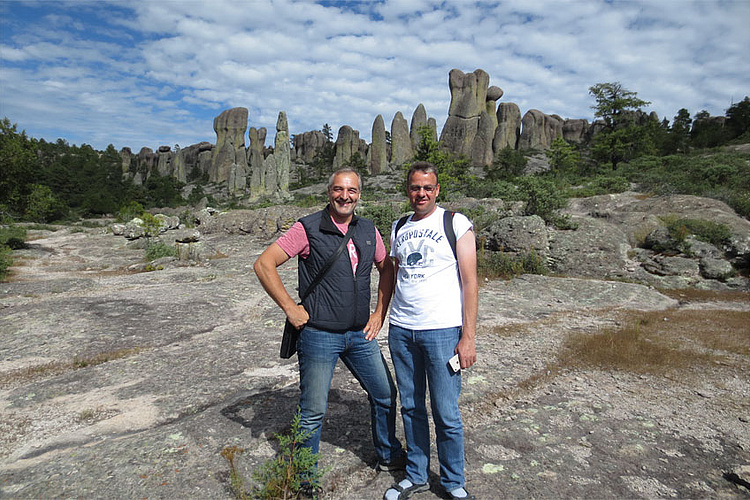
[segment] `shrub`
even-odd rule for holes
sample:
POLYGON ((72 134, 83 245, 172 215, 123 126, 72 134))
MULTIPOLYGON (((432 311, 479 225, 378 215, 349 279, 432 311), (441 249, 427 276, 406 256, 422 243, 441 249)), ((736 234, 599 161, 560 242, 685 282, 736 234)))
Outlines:
POLYGON ((712 244, 719 247, 729 242, 731 235, 730 230, 728 226, 711 221, 698 219, 689 219, 679 218, 672 216, 665 216, 661 218, 665 223, 670 234, 674 238, 678 241, 683 242, 689 234, 692 234, 698 239, 712 244))
POLYGON ((559 209, 564 208, 567 204, 567 200, 552 180, 534 176, 518 179, 518 189, 520 197, 526 203, 524 211, 526 215, 537 215, 541 217, 546 221, 553 220, 555 211, 559 209))
POLYGON ((516 276, 524 274, 547 274, 548 272, 544 259, 533 251, 526 253, 517 255, 503 252, 487 252, 481 249, 478 253, 478 274, 481 279, 493 279, 497 278, 506 279, 510 279, 516 276))
POLYGON ((522 175, 528 161, 522 152, 516 150, 509 147, 507 147, 498 152, 490 167, 485 167, 486 176, 488 180, 508 180, 522 175))
POLYGON ((275 498, 296 498, 306 483, 314 490, 320 488, 320 480, 325 472, 316 467, 320 455, 312 452, 311 448, 301 444, 309 438, 310 432, 302 429, 300 425, 300 414, 298 410, 294 417, 288 434, 274 434, 281 447, 278 457, 263 464, 253 475, 253 479, 260 484, 254 490, 254 494, 260 498, 266 499, 275 498))
POLYGON ((367 205, 360 208, 361 215, 373 221, 381 234, 387 249, 389 248, 390 242, 391 227, 394 221, 402 215, 390 204, 384 204, 382 205, 367 205))
POLYGON ((5 246, 0 246, 0 281, 4 280, 8 274, 8 270, 12 264, 12 253, 11 249, 5 246))
POLYGON ((17 249, 25 248, 26 231, 23 227, 13 226, 9 226, 4 228, 0 228, 0 246, 4 246, 12 250, 17 249))
POLYGON ((26 202, 26 217, 33 221, 46 222, 59 219, 63 217, 67 214, 68 209, 53 193, 50 187, 43 185, 35 184, 31 186, 31 192, 28 196, 26 202))
POLYGON ((146 250, 145 257, 146 260, 151 261, 161 258, 166 257, 172 257, 177 256, 177 249, 173 246, 168 245, 164 243, 156 243, 148 246, 146 250))
POLYGON ((127 204, 122 206, 119 210, 116 217, 118 222, 127 222, 137 217, 141 217, 144 212, 144 208, 138 201, 132 201, 127 204))

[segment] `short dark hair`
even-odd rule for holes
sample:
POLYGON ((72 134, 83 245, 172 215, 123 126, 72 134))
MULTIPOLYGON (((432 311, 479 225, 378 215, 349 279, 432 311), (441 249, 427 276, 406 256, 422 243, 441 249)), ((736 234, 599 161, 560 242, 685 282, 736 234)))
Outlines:
POLYGON ((346 173, 353 173, 357 175, 358 179, 358 186, 361 193, 362 189, 362 178, 359 172, 353 168, 349 167, 343 167, 338 169, 330 175, 328 180, 327 191, 330 191, 333 185, 333 182, 336 175, 346 173))
POLYGON ((429 162, 425 161, 418 161, 412 164, 407 174, 406 181, 407 188, 408 188, 411 177, 413 173, 417 172, 421 172, 425 174, 433 173, 436 178, 436 184, 439 184, 438 173, 435 165, 429 162))

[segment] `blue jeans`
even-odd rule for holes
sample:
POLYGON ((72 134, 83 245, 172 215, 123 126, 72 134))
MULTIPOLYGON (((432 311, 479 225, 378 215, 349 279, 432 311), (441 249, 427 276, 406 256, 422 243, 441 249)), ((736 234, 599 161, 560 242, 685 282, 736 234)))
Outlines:
POLYGON ((376 340, 367 341, 362 330, 342 333, 333 333, 305 326, 301 332, 298 342, 298 356, 300 372, 300 423, 302 430, 310 432, 310 436, 303 445, 311 448, 314 453, 318 453, 323 419, 328 405, 328 396, 336 364, 340 358, 368 394, 371 412, 371 427, 373 443, 379 460, 387 462, 401 454, 402 447, 400 442, 396 437, 395 427, 396 413, 396 388, 376 340))
POLYGON ((428 416, 426 405, 426 386, 429 385, 431 406, 437 438, 437 449, 440 466, 440 483, 447 492, 464 486, 464 445, 463 426, 458 404, 461 387, 461 374, 453 372, 448 363, 454 352, 460 338, 461 331, 460 327, 426 330, 410 330, 391 324, 389 334, 389 345, 400 395, 407 451, 406 477, 414 484, 427 484, 430 462, 430 438, 428 416))

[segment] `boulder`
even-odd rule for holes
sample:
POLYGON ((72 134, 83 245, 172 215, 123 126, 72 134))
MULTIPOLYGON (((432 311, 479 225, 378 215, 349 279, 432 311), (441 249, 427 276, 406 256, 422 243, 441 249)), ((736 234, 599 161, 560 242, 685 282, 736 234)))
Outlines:
POLYGON ((126 239, 131 240, 135 240, 140 238, 145 235, 145 231, 143 226, 144 222, 141 218, 134 218, 125 224, 125 228, 122 234, 126 239))
POLYGON ((180 218, 177 216, 171 216, 159 213, 154 215, 154 218, 160 222, 160 232, 177 229, 180 225, 180 218))
POLYGON ((484 239, 487 250, 520 253, 524 253, 532 251, 538 255, 546 257, 549 253, 549 244, 546 225, 543 219, 536 215, 530 216, 512 216, 495 220, 479 233, 479 237, 484 239))
POLYGON ((644 269, 653 274, 661 276, 679 276, 689 278, 696 278, 700 276, 700 269, 698 260, 680 256, 672 256, 657 254, 648 261, 643 264, 644 269))
POLYGON ((618 227, 602 219, 572 216, 570 221, 578 226, 576 230, 561 230, 548 228, 548 236, 550 251, 550 267, 555 272, 574 277, 623 278, 628 278, 638 265, 630 259, 628 255, 631 248, 626 233, 618 227))
POLYGON ((726 260, 712 257, 704 257, 699 259, 700 273, 704 278, 709 279, 724 281, 736 274, 736 271, 730 262, 726 260))

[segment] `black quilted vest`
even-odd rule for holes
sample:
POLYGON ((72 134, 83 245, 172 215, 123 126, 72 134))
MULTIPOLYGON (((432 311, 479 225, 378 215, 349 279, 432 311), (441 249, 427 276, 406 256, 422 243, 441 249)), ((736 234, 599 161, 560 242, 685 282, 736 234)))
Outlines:
MULTIPOLYGON (((370 277, 375 254, 376 236, 374 222, 354 215, 350 224, 352 238, 359 256, 359 261, 356 274, 352 273, 351 262, 346 248, 341 254, 326 275, 305 300, 303 304, 310 315, 308 326, 332 332, 342 332, 362 329, 367 323, 370 313, 370 277)), ((298 274, 300 295, 305 291, 329 258, 336 250, 344 237, 332 221, 327 209, 299 219, 305 230, 310 244, 310 255, 305 259, 299 258, 298 274)))

